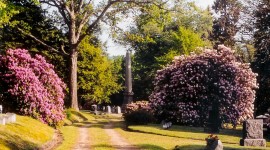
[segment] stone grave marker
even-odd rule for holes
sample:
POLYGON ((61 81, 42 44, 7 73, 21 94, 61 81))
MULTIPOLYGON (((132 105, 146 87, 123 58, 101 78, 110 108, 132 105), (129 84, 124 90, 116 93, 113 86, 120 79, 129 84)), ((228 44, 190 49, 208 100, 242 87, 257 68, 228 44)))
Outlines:
POLYGON ((6 116, 8 116, 8 119, 10 123, 15 123, 16 121, 16 114, 12 113, 6 113, 6 116))
POLYGON ((6 123, 5 119, 6 121, 6 118, 5 117, 1 115, 0 118, 0 125, 5 125, 6 123))
POLYGON ((117 106, 117 112, 115 113, 120 114, 121 114, 121 107, 119 106, 117 106))
POLYGON ((107 113, 110 114, 111 114, 111 106, 107 106, 107 113))
POLYGON ((261 119, 252 119, 245 121, 243 125, 243 139, 240 140, 240 145, 243 146, 253 146, 266 147, 266 141, 267 140, 263 139, 263 120, 261 119))
POLYGON ((1 104, 0 107, 0 114, 2 114, 3 108, 1 104))
POLYGON ((214 104, 214 106, 209 106, 208 109, 207 122, 205 122, 204 132, 213 133, 219 133, 219 129, 220 125, 219 117, 218 106, 217 108, 214 104))

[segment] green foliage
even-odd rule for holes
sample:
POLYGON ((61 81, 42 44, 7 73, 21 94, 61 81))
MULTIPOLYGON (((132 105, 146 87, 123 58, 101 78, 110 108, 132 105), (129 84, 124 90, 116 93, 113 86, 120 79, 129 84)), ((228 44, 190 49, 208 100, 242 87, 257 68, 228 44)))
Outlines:
POLYGON ((26 0, 22 1, 10 0, 9 1, 12 5, 20 10, 17 14, 15 14, 10 18, 10 22, 19 22, 19 24, 7 24, 1 29, 0 36, 1 45, 0 43, 0 49, 18 48, 22 48, 29 49, 30 53, 39 54, 46 56, 47 60, 55 66, 57 74, 67 83, 68 75, 68 66, 67 68, 68 63, 66 58, 58 53, 52 53, 45 47, 41 44, 37 42, 32 38, 24 34, 17 29, 19 28, 23 30, 28 33, 32 33, 36 38, 41 39, 45 42, 52 46, 58 47, 66 41, 63 34, 57 28, 53 26, 52 20, 48 18, 44 15, 44 11, 37 4, 32 1, 26 0))
POLYGON ((173 60, 174 56, 182 54, 188 54, 193 51, 199 52, 196 47, 201 47, 208 46, 209 42, 200 37, 207 35, 207 30, 211 28, 211 16, 208 10, 203 10, 197 7, 192 3, 185 2, 184 5, 175 5, 175 12, 166 11, 155 6, 151 6, 150 9, 144 12, 136 18, 136 28, 132 28, 130 32, 127 34, 126 39, 135 51, 132 64, 134 69, 133 71, 134 83, 133 90, 135 94, 135 99, 148 99, 148 97, 151 93, 153 86, 152 81, 153 81, 155 72, 160 69, 173 60))
POLYGON ((144 110, 137 110, 135 111, 134 111, 124 115, 124 119, 127 125, 144 125, 149 123, 153 121, 153 116, 148 112, 144 110))
POLYGON ((213 24, 213 28, 212 32, 210 36, 211 41, 214 43, 214 48, 217 48, 218 45, 223 44, 230 47, 232 47, 236 44, 235 36, 239 30, 239 25, 240 13, 243 8, 241 4, 238 0, 216 0, 212 8, 213 8, 218 17, 214 19, 213 24))
POLYGON ((12 16, 18 13, 19 13, 19 9, 18 11, 15 6, 7 0, 0 0, 0 19, 1 17, 0 22, 0 27, 1 29, 4 25, 9 24, 10 24, 10 20, 12 16))
MULTIPOLYGON (((125 83, 125 74, 124 57, 122 56, 116 56, 111 58, 112 64, 112 71, 115 77, 117 77, 117 81, 116 82, 120 85, 124 87, 125 83)), ((110 98, 111 101, 113 105, 118 105, 118 106, 122 105, 123 101, 124 88, 122 88, 119 92, 111 95, 110 98)), ((133 67, 132 68, 133 70, 133 67)))
POLYGON ((254 72, 258 73, 258 76, 259 88, 256 96, 257 98, 255 102, 255 106, 257 110, 256 114, 261 114, 265 113, 270 106, 270 93, 268 92, 270 89, 270 79, 269 75, 270 69, 269 70, 270 62, 270 56, 269 58, 270 49, 270 4, 269 0, 261 0, 258 2, 260 2, 255 13, 256 20, 255 24, 256 28, 256 31, 254 36, 255 40, 255 46, 256 50, 255 53, 255 59, 253 63, 253 68, 254 72))
POLYGON ((109 96, 117 92, 121 89, 121 86, 116 82, 117 80, 117 76, 115 76, 113 71, 111 67, 112 62, 111 62, 99 47, 97 47, 90 43, 91 37, 86 37, 79 46, 80 54, 78 58, 78 83, 79 95, 82 100, 90 101, 99 103, 106 102, 110 102, 109 100, 109 96))

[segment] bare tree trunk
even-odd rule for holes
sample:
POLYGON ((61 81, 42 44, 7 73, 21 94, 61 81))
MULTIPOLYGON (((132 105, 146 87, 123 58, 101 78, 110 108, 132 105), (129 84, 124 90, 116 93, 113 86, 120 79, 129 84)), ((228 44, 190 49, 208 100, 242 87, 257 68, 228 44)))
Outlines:
POLYGON ((79 109, 78 105, 77 92, 77 62, 78 52, 77 54, 76 50, 72 50, 73 52, 70 56, 70 75, 69 92, 69 96, 71 103, 71 108, 72 108, 78 111, 79 109))

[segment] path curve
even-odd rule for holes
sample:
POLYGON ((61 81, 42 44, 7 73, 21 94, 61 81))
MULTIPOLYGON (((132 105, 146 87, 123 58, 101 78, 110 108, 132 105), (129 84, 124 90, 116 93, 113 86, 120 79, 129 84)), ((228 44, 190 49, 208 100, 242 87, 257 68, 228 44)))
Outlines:
POLYGON ((130 144, 125 140, 127 139, 125 139, 114 130, 113 127, 112 123, 111 123, 104 125, 104 129, 108 135, 109 136, 111 137, 111 142, 113 147, 118 150, 138 150, 140 149, 130 144))
POLYGON ((86 125, 80 127, 79 130, 79 138, 78 143, 77 141, 75 148, 74 146, 73 150, 89 150, 91 146, 90 145, 89 130, 88 128, 90 127, 90 124, 86 124, 86 125))

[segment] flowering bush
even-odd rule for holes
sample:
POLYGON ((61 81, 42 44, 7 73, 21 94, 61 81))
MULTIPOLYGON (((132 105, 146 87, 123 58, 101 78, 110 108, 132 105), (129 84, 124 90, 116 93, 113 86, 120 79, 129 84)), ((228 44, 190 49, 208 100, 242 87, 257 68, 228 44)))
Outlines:
POLYGON ((133 102, 131 103, 126 105, 126 113, 128 113, 138 110, 144 110, 148 112, 150 112, 149 102, 147 101, 136 101, 135 103, 133 102))
POLYGON ((10 49, 6 51, 6 55, 0 55, 0 80, 1 93, 3 93, 4 97, 3 103, 5 107, 13 109, 24 115, 28 115, 38 119, 47 124, 54 126, 58 125, 64 118, 63 108, 64 100, 64 91, 63 91, 66 86, 57 75, 54 71, 54 66, 46 62, 45 58, 39 55, 32 57, 27 50, 21 49, 16 49, 14 50, 10 49))
POLYGON ((175 58, 172 64, 162 70, 158 71, 154 83, 155 88, 153 92, 150 96, 150 106, 152 109, 155 116, 160 120, 169 120, 184 124, 194 125, 198 125, 202 126, 207 119, 208 111, 208 106, 214 106, 218 108, 219 117, 222 122, 229 122, 235 124, 246 119, 253 117, 254 102, 255 96, 255 88, 257 88, 256 75, 251 70, 248 64, 237 62, 232 50, 224 46, 219 46, 219 51, 206 49, 203 53, 198 55, 192 54, 189 56, 180 56, 175 58))
POLYGON ((150 123, 153 119, 150 109, 149 104, 147 101, 138 101, 134 103, 127 104, 125 112, 123 115, 126 123, 129 125, 134 124, 145 124, 150 123))

